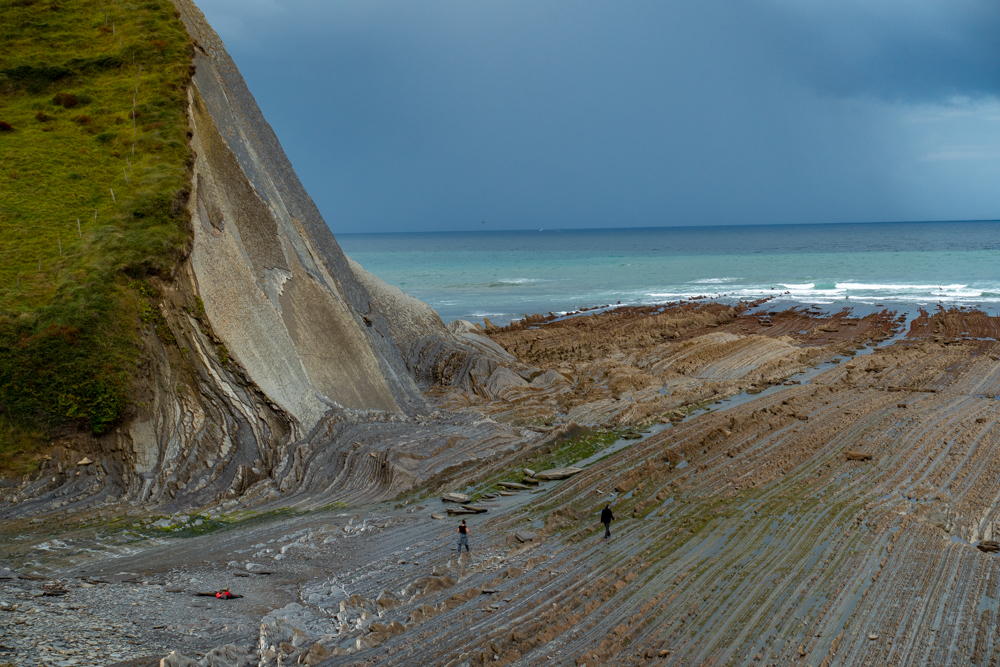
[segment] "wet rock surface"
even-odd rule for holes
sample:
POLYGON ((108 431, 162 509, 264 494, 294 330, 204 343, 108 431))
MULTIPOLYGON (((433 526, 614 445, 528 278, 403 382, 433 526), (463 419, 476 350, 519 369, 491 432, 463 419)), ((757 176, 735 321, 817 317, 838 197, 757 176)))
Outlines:
POLYGON ((859 351, 849 363, 831 364, 720 409, 665 422, 560 480, 544 480, 543 470, 497 459, 496 468, 539 483, 484 495, 451 479, 395 503, 358 502, 349 507, 304 506, 302 514, 261 513, 257 519, 225 524, 226 512, 136 519, 131 538, 120 525, 48 527, 24 522, 2 536, 9 547, 0 566, 5 659, 17 665, 98 664, 171 658, 178 664, 237 659, 249 650, 257 664, 376 665, 697 664, 710 654, 722 664, 988 664, 997 651, 995 528, 1000 518, 993 502, 1000 473, 995 395, 1000 395, 1000 350, 994 340, 936 341, 911 330, 886 348, 859 351), (433 519, 445 508, 464 511, 462 504, 490 511, 469 516, 471 554, 457 553, 457 518, 433 519), (598 514, 609 501, 615 512, 611 541, 604 541, 598 514), (193 594, 228 588, 245 597, 222 601, 193 594), (53 641, 40 646, 26 624, 35 625, 53 641), (468 495, 468 502, 441 503, 447 491, 468 495), (899 387, 908 387, 907 410, 898 409, 899 387), (193 537, 199 517, 213 532, 193 537), (845 452, 861 452, 871 460, 849 461, 845 452))

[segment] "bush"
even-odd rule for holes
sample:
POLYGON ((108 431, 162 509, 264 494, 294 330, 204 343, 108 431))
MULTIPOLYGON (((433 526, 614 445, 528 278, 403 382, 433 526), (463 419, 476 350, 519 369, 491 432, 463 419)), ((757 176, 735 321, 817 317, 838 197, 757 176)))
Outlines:
POLYGON ((0 120, 0 132, 10 132, 14 129, 12 125, 6 121, 0 120))
POLYGON ((39 92, 53 83, 72 74, 71 70, 63 66, 45 66, 21 65, 3 70, 8 79, 32 92, 39 92))
POLYGON ((80 101, 75 95, 63 92, 58 92, 52 100, 55 105, 67 108, 72 108, 77 106, 80 101))
POLYGON ((36 120, 40 122, 47 122, 55 119, 53 117, 46 114, 42 111, 38 111, 35 115, 36 120))
POLYGON ((0 414, 17 415, 39 425, 51 425, 66 421, 78 421, 86 424, 96 433, 100 433, 121 416, 127 406, 130 386, 130 380, 109 341, 118 337, 108 311, 59 313, 53 310, 32 321, 19 318, 0 323, 0 414), (52 315, 61 320, 67 315, 80 327, 50 321, 52 315))

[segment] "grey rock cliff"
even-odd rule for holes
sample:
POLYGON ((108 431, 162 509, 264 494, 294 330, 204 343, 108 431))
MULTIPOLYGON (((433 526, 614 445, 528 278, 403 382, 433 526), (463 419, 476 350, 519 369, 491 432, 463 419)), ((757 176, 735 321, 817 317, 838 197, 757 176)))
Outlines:
MULTIPOLYGON (((79 472, 66 472, 61 462, 5 493, 1 515, 11 517, 118 500, 166 509, 284 500, 306 493, 310 502, 385 498, 436 476, 477 467, 537 437, 497 424, 477 411, 441 412, 431 407, 423 392, 435 384, 464 389, 485 386, 499 366, 518 363, 500 347, 471 328, 449 330, 430 307, 379 280, 346 257, 295 172, 220 39, 191 0, 173 0, 194 43, 192 83, 187 96, 193 158, 189 204, 192 224, 191 253, 177 266, 172 280, 162 281, 160 309, 177 345, 166 344, 150 330, 133 416, 112 433, 90 444, 86 452, 97 463, 79 472)), ((60 455, 70 466, 82 455, 70 447, 60 455)))

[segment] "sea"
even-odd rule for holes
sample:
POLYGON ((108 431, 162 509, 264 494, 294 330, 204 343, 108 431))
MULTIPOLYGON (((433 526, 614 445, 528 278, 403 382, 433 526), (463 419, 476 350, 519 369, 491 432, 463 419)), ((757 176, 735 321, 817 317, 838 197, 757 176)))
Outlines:
POLYGON ((446 323, 458 319, 502 324, 535 312, 557 314, 603 306, 659 304, 698 297, 733 303, 771 297, 768 310, 811 305, 829 311, 852 308, 857 315, 885 308, 902 311, 956 307, 978 308, 995 315, 1000 307, 1000 221, 971 221, 682 227, 365 234, 337 234, 344 252, 378 277, 432 306, 446 323))

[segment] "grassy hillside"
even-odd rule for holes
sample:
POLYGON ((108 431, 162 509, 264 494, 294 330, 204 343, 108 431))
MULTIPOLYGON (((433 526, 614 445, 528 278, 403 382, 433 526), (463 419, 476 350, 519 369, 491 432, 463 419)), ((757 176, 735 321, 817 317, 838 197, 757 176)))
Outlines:
POLYGON ((0 0, 0 462, 63 426, 88 428, 99 434, 121 417, 128 406, 143 314, 150 318, 148 276, 169 273, 187 242, 186 202, 190 154, 187 141, 186 87, 190 77, 189 39, 169 0, 127 3, 121 0, 0 0))

